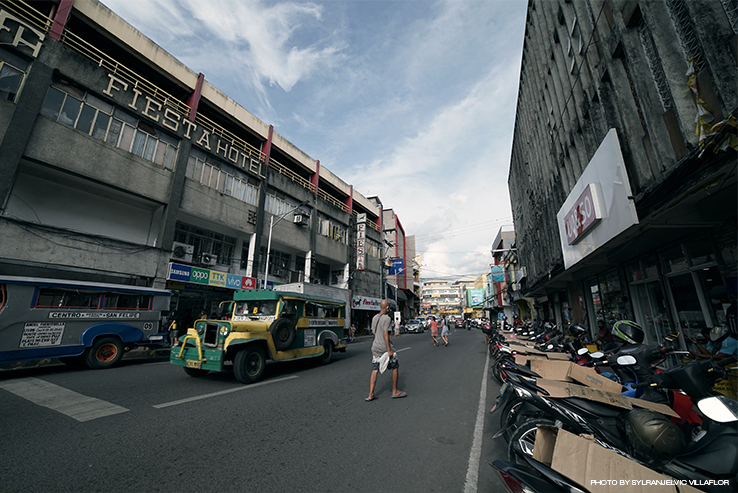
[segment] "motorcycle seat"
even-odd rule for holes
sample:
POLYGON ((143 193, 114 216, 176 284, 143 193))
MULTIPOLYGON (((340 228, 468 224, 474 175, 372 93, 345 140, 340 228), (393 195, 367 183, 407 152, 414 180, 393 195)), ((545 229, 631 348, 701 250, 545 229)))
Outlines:
POLYGON ((608 405, 585 399, 571 397, 566 400, 575 406, 595 415, 606 418, 615 418, 626 410, 625 409, 608 405))

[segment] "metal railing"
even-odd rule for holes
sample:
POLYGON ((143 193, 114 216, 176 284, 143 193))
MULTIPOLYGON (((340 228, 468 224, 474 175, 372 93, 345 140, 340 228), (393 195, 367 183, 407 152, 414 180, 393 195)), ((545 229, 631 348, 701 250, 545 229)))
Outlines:
POLYGON ((228 131, 223 127, 214 122, 200 113, 196 113, 195 123, 209 130, 214 135, 216 135, 229 142, 230 142, 231 146, 239 148, 242 151, 249 156, 262 162, 265 162, 265 154, 232 132, 228 131))
POLYGON ((69 30, 65 30, 61 38, 61 42, 96 63, 98 66, 107 70, 135 88, 147 94, 158 101, 176 111, 185 117, 189 114, 190 107, 186 104, 168 93, 83 39, 69 30))
POLYGON ((53 22, 49 17, 43 14, 25 2, 19 1, 0 0, 0 8, 8 11, 18 18, 26 22, 45 34, 48 33, 53 22))
POLYGON ((315 193, 315 185, 308 180, 296 173, 274 159, 270 157, 269 167, 274 169, 274 170, 290 179, 292 181, 297 183, 303 187, 311 192, 315 193))
POLYGON ((318 196, 322 199, 340 209, 344 212, 349 213, 349 207, 326 192, 318 188, 318 196))

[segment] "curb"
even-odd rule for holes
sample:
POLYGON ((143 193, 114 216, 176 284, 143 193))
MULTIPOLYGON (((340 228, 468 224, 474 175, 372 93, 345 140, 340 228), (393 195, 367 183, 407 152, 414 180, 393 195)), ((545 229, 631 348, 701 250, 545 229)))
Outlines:
MULTIPOLYGON (((144 348, 136 348, 123 354, 121 360, 133 360, 159 358, 169 358, 170 348, 158 348, 154 349, 144 348)), ((57 358, 47 358, 46 359, 25 361, 0 365, 0 373, 10 371, 21 369, 35 368, 56 365, 64 365, 57 358)))

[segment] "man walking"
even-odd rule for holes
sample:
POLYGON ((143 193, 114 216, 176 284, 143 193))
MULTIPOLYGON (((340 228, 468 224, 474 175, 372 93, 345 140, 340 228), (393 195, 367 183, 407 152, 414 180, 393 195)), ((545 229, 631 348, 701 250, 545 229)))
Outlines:
POLYGON ((399 370, 399 363, 396 357, 394 347, 390 340, 390 336, 392 329, 392 322, 390 318, 387 314, 389 310, 389 302, 383 299, 380 303, 380 313, 374 316, 372 320, 372 330, 374 333, 374 341, 372 345, 372 371, 370 377, 370 383, 369 396, 364 399, 368 402, 378 399, 374 393, 380 366, 380 359, 385 352, 388 353, 389 361, 387 368, 392 370, 392 398, 399 398, 406 397, 407 393, 398 389, 399 370))

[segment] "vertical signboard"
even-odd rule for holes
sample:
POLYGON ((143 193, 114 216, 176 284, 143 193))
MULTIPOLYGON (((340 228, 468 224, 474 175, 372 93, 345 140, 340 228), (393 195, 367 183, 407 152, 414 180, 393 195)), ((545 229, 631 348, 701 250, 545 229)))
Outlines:
POLYGON ((357 259, 356 270, 364 270, 366 262, 366 213, 357 214, 357 249, 356 253, 357 259))

